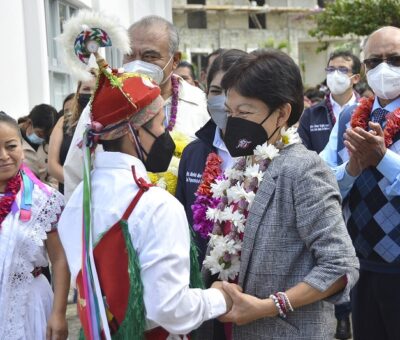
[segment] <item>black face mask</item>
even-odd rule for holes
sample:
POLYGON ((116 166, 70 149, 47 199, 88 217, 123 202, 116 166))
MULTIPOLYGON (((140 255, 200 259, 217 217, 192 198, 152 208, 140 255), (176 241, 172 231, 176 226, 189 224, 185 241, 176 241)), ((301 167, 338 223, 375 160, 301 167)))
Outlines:
POLYGON ((233 117, 228 117, 225 135, 224 136, 224 142, 231 156, 236 157, 253 155, 253 151, 258 145, 262 145, 272 137, 279 128, 278 126, 270 137, 262 126, 262 124, 272 115, 270 114, 259 124, 245 119, 233 117))
POLYGON ((91 97, 91 94, 89 93, 80 93, 78 97, 78 102, 81 108, 84 109, 87 105, 91 97))
POLYGON ((152 136, 155 140, 148 154, 140 144, 141 150, 148 158, 144 162, 147 171, 158 173, 156 172, 163 172, 167 170, 175 150, 175 144, 172 138, 166 129, 164 133, 157 137, 150 131, 147 128, 143 127, 144 130, 152 136))

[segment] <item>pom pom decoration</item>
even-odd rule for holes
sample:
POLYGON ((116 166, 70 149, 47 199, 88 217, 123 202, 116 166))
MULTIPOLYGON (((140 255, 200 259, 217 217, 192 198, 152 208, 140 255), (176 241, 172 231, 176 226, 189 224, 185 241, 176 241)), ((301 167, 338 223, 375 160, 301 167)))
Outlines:
POLYGON ((62 36, 58 37, 63 49, 63 58, 68 68, 75 77, 80 80, 86 81, 92 78, 89 68, 94 64, 90 62, 92 54, 97 54, 100 47, 113 47, 118 49, 124 54, 130 53, 130 43, 127 30, 118 23, 118 20, 100 13, 94 12, 87 10, 81 10, 64 24, 62 36))

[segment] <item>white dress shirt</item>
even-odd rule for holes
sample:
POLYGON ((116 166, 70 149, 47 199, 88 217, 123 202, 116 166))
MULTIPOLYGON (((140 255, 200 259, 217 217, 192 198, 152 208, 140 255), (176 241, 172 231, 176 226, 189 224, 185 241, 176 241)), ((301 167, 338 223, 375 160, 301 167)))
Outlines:
POLYGON ((213 146, 217 149, 217 152, 219 156, 222 160, 221 168, 224 172, 227 169, 232 168, 235 162, 235 160, 230 154, 223 140, 221 135, 220 130, 217 126, 213 142, 213 146))
MULTIPOLYGON (((212 288, 205 290, 189 288, 190 266, 190 241, 189 228, 183 206, 165 190, 157 187, 153 187, 144 193, 128 220, 128 224, 133 246, 138 255, 141 271, 141 278, 144 288, 144 300, 149 329, 160 326, 173 334, 186 334, 197 328, 206 320, 217 317, 226 312, 226 304, 221 291, 212 288)), ((92 186, 92 214, 94 242, 120 219, 139 189, 133 179, 131 165, 135 166, 137 176, 148 180, 146 169, 140 160, 127 154, 112 152, 99 152, 96 157, 91 179, 92 186)), ((81 265, 82 243, 82 203, 83 187, 82 182, 74 192, 63 212, 58 225, 59 234, 65 250, 74 284, 81 265)))

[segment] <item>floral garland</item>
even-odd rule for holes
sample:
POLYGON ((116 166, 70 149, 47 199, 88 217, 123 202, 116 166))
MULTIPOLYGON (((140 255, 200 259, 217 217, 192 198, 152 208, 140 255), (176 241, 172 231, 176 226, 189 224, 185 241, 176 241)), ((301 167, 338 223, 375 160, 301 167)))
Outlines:
POLYGON ((280 150, 295 143, 301 143, 296 128, 292 127, 287 130, 282 127, 280 141, 273 145, 267 143, 257 146, 254 150, 254 156, 242 157, 238 159, 232 169, 227 169, 222 176, 216 169, 217 161, 213 155, 209 157, 205 171, 206 175, 196 195, 196 201, 192 208, 195 216, 199 231, 203 235, 212 229, 210 236, 210 253, 202 263, 213 275, 219 273, 219 279, 236 281, 239 271, 242 242, 248 214, 264 174, 272 160, 279 155, 280 150), (208 207, 204 217, 203 209, 206 202, 211 202, 211 206, 208 207), (203 215, 203 221, 200 220, 203 215))
POLYGON ((181 158, 184 148, 188 145, 189 141, 188 137, 182 133, 176 131, 172 131, 171 136, 174 141, 176 147, 172 158, 168 168, 166 172, 154 173, 148 172, 148 175, 151 182, 153 184, 164 189, 165 189, 173 195, 175 195, 177 184, 178 171, 180 158, 181 158))
POLYGON ((175 76, 171 76, 172 89, 171 108, 170 114, 169 121, 167 128, 168 131, 172 131, 176 123, 177 112, 179 95, 179 81, 175 76))
POLYGON ((213 152, 208 155, 206 162, 205 169, 202 176, 202 181, 195 194, 196 198, 194 204, 192 205, 193 219, 193 228, 202 238, 206 239, 213 229, 214 222, 206 218, 206 213, 208 208, 216 208, 222 199, 212 196, 211 184, 214 184, 216 179, 222 179, 223 174, 221 169, 222 159, 215 153, 213 152))
POLYGON ((7 216, 10 212, 12 208, 12 206, 15 200, 16 196, 20 189, 21 185, 21 176, 19 172, 7 182, 7 183, 4 196, 0 198, 0 229, 2 223, 7 216))
MULTIPOLYGON (((360 99, 359 103, 351 118, 351 128, 360 127, 366 131, 367 130, 374 101, 374 97, 360 99)), ((393 139, 396 134, 400 132, 400 108, 397 108, 395 111, 391 112, 386 115, 386 124, 383 132, 386 148, 393 144, 393 139)))

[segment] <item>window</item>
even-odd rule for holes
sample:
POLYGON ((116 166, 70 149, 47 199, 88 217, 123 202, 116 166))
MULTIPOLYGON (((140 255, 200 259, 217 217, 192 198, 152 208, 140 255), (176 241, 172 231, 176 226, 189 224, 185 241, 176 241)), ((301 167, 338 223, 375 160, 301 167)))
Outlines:
MULTIPOLYGON (((207 18, 206 11, 195 11, 191 12, 187 12, 187 22, 188 28, 193 28, 206 29, 207 27, 207 18)), ((187 4, 192 4, 203 5, 207 4, 205 0, 187 0, 187 4)))
POLYGON ((47 49, 49 69, 50 95, 50 104, 60 110, 64 99, 69 93, 76 91, 76 81, 72 80, 67 69, 63 63, 59 44, 56 42, 55 38, 63 32, 63 24, 68 19, 79 9, 71 5, 68 2, 56 0, 46 0, 45 3, 46 25, 47 35, 47 49))
MULTIPOLYGON (((251 13, 250 12, 248 22, 249 20, 249 29, 266 29, 266 14, 264 13, 257 14, 253 13, 251 13)), ((265 0, 258 0, 256 1, 252 0, 251 3, 256 3, 256 6, 264 6, 265 4, 265 0)))

